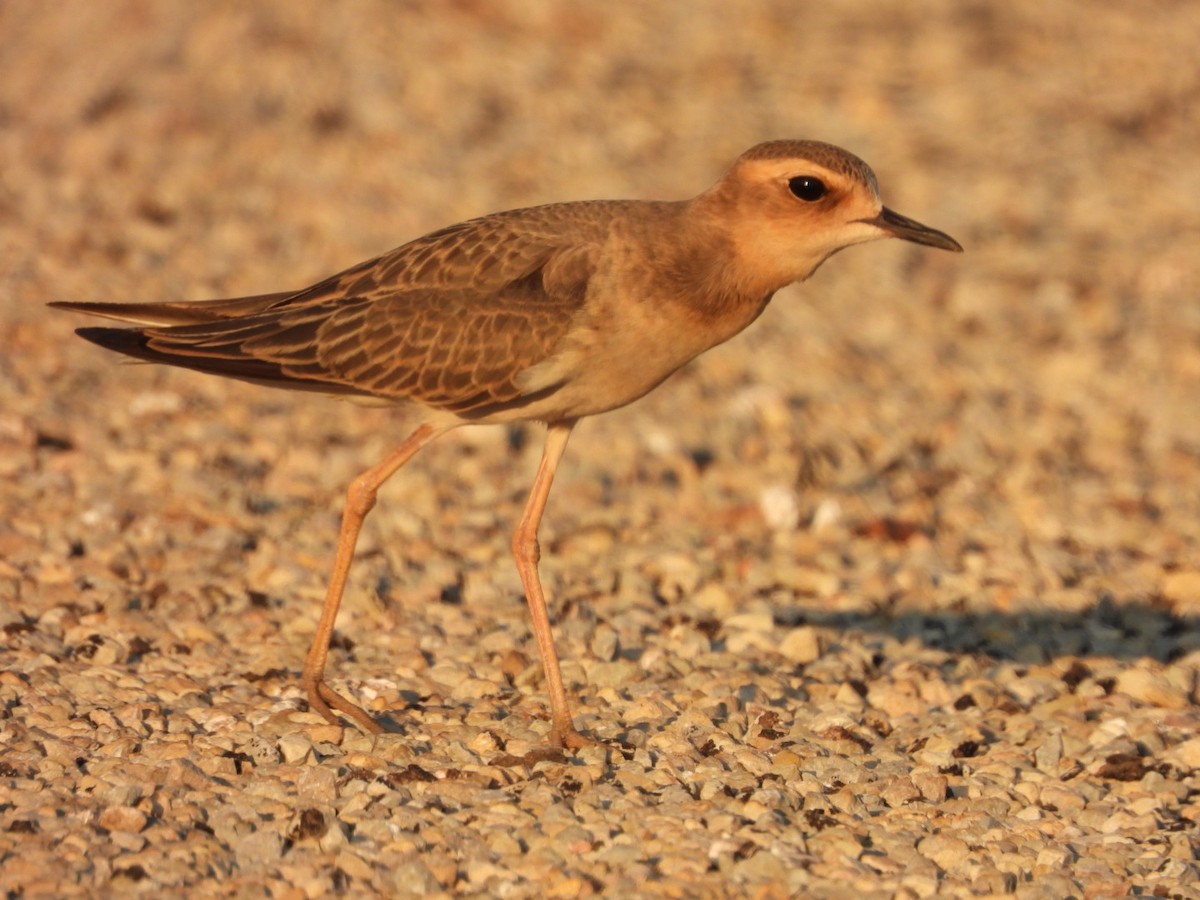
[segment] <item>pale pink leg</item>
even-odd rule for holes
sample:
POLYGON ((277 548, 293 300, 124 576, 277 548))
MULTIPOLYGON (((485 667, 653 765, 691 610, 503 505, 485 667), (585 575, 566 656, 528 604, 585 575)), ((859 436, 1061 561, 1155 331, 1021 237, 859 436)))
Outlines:
POLYGON ((445 430, 427 424, 421 426, 380 463, 354 479, 348 489, 333 568, 319 624, 305 661, 302 678, 311 708, 333 723, 339 723, 333 709, 344 714, 367 732, 380 733, 383 729, 365 710, 332 690, 323 680, 330 642, 362 524, 369 511, 374 507, 378 490, 404 463, 445 430))
POLYGON ((575 421, 553 423, 549 425, 542 457, 525 509, 514 534, 512 545, 518 571, 525 593, 532 620, 532 624, 547 682, 552 718, 552 740, 568 749, 578 749, 593 743, 576 731, 569 710, 545 599, 538 571, 540 555, 538 531, 556 469, 565 448, 575 421))

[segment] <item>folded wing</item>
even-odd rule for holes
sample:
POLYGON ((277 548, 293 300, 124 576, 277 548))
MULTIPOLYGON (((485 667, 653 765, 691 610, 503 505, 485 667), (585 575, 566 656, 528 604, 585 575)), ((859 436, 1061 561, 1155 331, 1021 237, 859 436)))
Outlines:
POLYGON ((54 306, 140 324, 138 328, 82 328, 77 333, 94 343, 141 360, 164 363, 278 387, 415 402, 475 419, 550 395, 558 385, 519 385, 520 373, 550 358, 584 306, 595 253, 594 235, 574 232, 568 215, 553 206, 486 217, 436 232, 302 291, 193 303, 150 304, 59 303, 54 306))

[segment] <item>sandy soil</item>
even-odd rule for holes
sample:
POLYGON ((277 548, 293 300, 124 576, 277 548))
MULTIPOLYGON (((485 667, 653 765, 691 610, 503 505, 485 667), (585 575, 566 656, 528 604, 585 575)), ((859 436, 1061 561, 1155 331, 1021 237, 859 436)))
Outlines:
POLYGON ((0 4, 0 888, 10 896, 588 895, 894 897, 1011 892, 1023 897, 1198 896, 1200 589, 1200 131, 1197 3, 639 3, 30 2, 0 4), (428 450, 386 488, 365 532, 332 662, 334 682, 389 716, 396 733, 372 740, 307 712, 297 676, 321 599, 344 485, 407 433, 406 414, 146 366, 128 366, 71 335, 82 320, 46 309, 48 300, 198 299, 299 287, 441 225, 493 210, 563 199, 691 196, 743 149, 773 137, 813 137, 846 146, 874 165, 887 204, 962 240, 962 257, 897 244, 854 248, 778 298, 752 329, 691 365, 642 402, 579 427, 549 507, 544 568, 579 726, 610 744, 570 757, 538 752, 547 727, 540 671, 506 544, 537 459, 540 428, 467 430, 428 450))

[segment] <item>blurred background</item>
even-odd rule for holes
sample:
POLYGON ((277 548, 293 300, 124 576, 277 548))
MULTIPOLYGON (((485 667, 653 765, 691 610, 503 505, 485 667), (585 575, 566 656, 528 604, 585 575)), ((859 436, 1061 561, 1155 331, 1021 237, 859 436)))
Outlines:
MULTIPOLYGON (((320 469, 315 491, 340 498, 341 484, 405 433, 404 415, 307 396, 295 397, 164 369, 126 366, 70 336, 79 320, 44 309, 49 299, 183 300, 297 288, 444 224, 499 209, 566 199, 691 196, 709 185, 737 153, 763 139, 806 136, 841 144, 873 164, 889 206, 957 236, 969 251, 961 258, 897 244, 855 249, 832 260, 809 284, 783 292, 749 333, 706 356, 641 404, 582 426, 565 476, 583 496, 559 504, 549 527, 584 528, 600 502, 624 523, 639 502, 680 528, 747 503, 752 526, 776 532, 894 517, 941 544, 933 566, 997 569, 969 594, 981 603, 1044 601, 1088 575, 1125 578, 1122 592, 1156 594, 1172 571, 1197 568, 1200 328, 1198 120, 1190 114, 1200 83, 1192 45, 1200 10, 1185 1, 1131 8, 1080 3, 702 3, 681 6, 628 3, 194 3, 138 1, 97 4, 5 3, 0 10, 0 247, 0 315, 7 338, 0 371, 9 521, 27 521, 30 554, 46 546, 45 518, 72 518, 119 482, 141 481, 119 501, 146 512, 182 490, 186 508, 241 489, 222 469, 192 497, 183 476, 204 479, 218 456, 263 469, 258 486, 320 469), (26 504, 30 472, 42 472, 58 443, 73 449, 56 462, 73 480, 26 504), (170 471, 181 442, 199 456, 184 473, 170 471), (327 442, 350 445, 344 460, 322 453, 327 442)), ((455 490, 454 457, 432 468, 456 502, 489 502, 455 490)), ((523 491, 527 472, 496 458, 498 483, 523 491)), ((670 542, 670 529, 651 527, 638 540, 670 542)), ((1095 590, 1061 601, 1086 606, 1095 590)))

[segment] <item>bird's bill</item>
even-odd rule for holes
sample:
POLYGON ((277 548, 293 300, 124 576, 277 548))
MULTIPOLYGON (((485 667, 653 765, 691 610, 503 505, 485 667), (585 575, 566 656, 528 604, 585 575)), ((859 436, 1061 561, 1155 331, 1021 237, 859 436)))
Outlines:
POLYGON ((891 236, 923 245, 955 252, 963 252, 962 246, 954 239, 945 233, 929 227, 895 212, 884 206, 878 215, 864 221, 877 227, 891 236))

